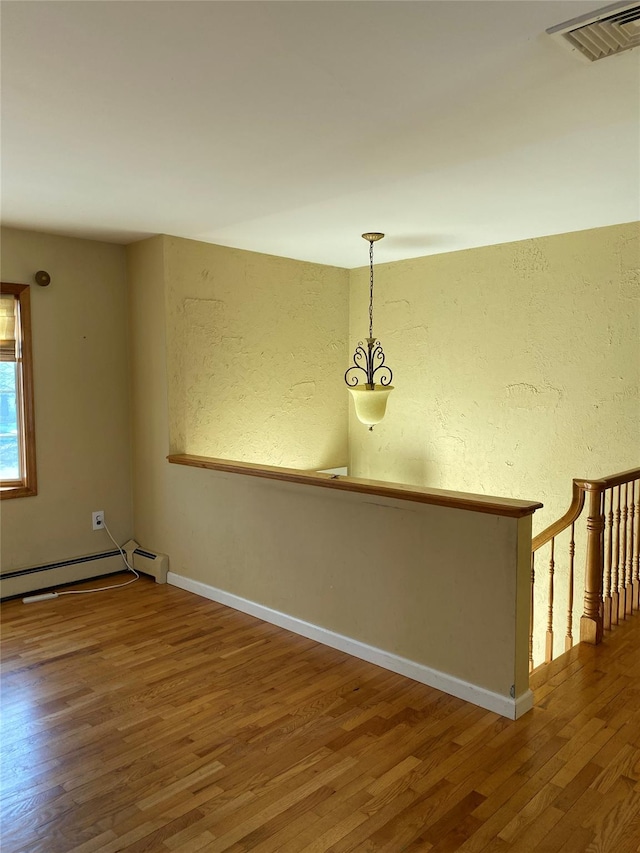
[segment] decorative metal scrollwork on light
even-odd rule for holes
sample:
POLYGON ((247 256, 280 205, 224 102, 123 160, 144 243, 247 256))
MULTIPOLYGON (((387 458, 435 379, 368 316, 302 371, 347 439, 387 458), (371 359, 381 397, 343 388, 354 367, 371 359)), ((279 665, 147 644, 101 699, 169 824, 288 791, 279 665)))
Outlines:
POLYGON ((348 386, 355 386, 359 383, 356 371, 362 372, 366 378, 366 384, 371 386, 375 385, 375 378, 378 371, 385 371, 379 376, 380 385, 385 386, 390 386, 393 376, 392 370, 385 362, 385 356, 381 343, 374 338, 368 338, 365 345, 362 341, 358 342, 353 358, 354 364, 345 371, 345 381, 348 386))
POLYGON ((359 420, 368 425, 370 430, 384 417, 388 395, 393 388, 391 384, 393 376, 392 370, 385 362, 385 356, 381 343, 373 336, 373 244, 385 236, 379 232, 370 232, 362 235, 370 245, 369 335, 365 342, 359 341, 353 356, 353 363, 345 373, 345 381, 354 399, 356 414, 359 420), (360 373, 365 377, 365 383, 359 384, 360 373), (376 384, 376 374, 380 382, 376 384))

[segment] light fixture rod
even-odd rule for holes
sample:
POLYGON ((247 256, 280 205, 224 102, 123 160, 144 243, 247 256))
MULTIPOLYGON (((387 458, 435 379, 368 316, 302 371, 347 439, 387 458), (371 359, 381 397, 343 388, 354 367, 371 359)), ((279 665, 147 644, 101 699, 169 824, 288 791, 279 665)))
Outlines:
POLYGON ((371 240, 370 245, 370 288, 369 311, 369 338, 373 340, 373 294, 374 282, 373 259, 373 243, 371 240))
POLYGON ((374 280, 373 257, 373 244, 383 238, 384 234, 380 232, 368 232, 361 235, 366 240, 370 243, 370 250, 369 254, 370 262, 370 288, 369 311, 369 338, 370 340, 374 339, 373 332, 373 296, 374 280))

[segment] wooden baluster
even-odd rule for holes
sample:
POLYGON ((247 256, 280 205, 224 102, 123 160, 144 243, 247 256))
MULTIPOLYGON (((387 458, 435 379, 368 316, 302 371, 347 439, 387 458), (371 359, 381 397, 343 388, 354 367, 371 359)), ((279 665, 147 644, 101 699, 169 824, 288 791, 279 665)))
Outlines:
POLYGON ((587 523, 587 545, 584 600, 584 612, 581 618, 580 629, 580 641, 592 644, 599 644, 602 640, 602 619, 601 608, 603 564, 603 550, 602 546, 604 522, 602 511, 601 487, 592 482, 588 490, 589 504, 587 523))
POLYGON ((634 602, 633 569, 634 559, 633 561, 635 539, 634 532, 636 508, 636 485, 634 479, 628 484, 631 489, 631 504, 629 507, 629 539, 627 547, 627 574, 629 578, 629 597, 627 614, 631 615, 634 610, 634 602))
POLYGON ((601 568, 600 591, 600 606, 599 610, 601 623, 604 628, 604 586, 605 564, 605 531, 606 521, 605 517, 606 499, 606 495, 605 491, 601 491, 600 496, 600 514, 602 521, 601 546, 601 568))
POLYGON ((548 605, 548 617, 545 650, 545 662, 548 663, 553 659, 553 614, 554 592, 554 581, 555 563, 554 559, 555 537, 551 539, 551 551, 549 565, 549 582, 548 605))
POLYGON ((637 484, 635 516, 635 535, 634 539, 635 549, 634 566, 633 585, 632 606, 636 611, 640 609, 640 480, 634 482, 637 484))
POLYGON ((627 570, 628 524, 628 484, 624 483, 624 504, 622 512, 622 519, 621 523, 622 529, 622 537, 621 560, 621 578, 622 584, 620 594, 620 618, 623 620, 630 611, 630 599, 629 580, 627 570))
POLYGON ((532 552, 531 563, 531 589, 530 612, 529 646, 529 670, 530 672, 534 669, 533 652, 533 641, 534 619, 534 606, 535 572, 535 552, 532 552))
MULTIPOLYGON (((603 626, 604 630, 611 630, 612 592, 613 541, 613 522, 614 518, 613 505, 613 489, 609 489, 609 511, 606 517, 606 564, 604 580, 605 586, 603 620, 603 626)), ((607 493, 605 491, 605 502, 607 493)))
POLYGON ((615 550, 614 579, 612 597, 612 624, 617 625, 619 621, 620 580, 619 576, 620 558, 620 530, 621 508, 621 500, 620 485, 617 488, 617 506, 615 512, 615 550))
POLYGON ((575 521, 571 526, 571 538, 569 546, 569 576, 568 581, 569 585, 568 596, 567 629, 567 633, 565 639, 565 652, 572 648, 573 644, 572 628, 573 624, 574 583, 574 568, 575 546, 575 521))

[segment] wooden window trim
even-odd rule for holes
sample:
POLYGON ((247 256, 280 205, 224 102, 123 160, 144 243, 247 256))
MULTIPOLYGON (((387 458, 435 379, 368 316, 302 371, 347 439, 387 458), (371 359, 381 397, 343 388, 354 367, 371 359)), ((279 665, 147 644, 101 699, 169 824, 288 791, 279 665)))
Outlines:
POLYGON ((37 492, 34 395, 33 386, 32 335, 31 328, 30 285, 11 283, 0 283, 2 293, 11 294, 17 297, 19 306, 21 350, 19 362, 21 366, 19 371, 20 391, 20 409, 22 466, 24 474, 23 478, 15 484, 5 481, 0 487, 0 499, 8 499, 35 496, 37 492))

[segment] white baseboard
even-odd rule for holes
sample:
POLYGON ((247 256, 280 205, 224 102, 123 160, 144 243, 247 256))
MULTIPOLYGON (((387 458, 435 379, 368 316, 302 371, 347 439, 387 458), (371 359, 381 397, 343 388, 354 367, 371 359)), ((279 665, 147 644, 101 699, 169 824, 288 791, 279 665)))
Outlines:
POLYGON ((384 668, 511 719, 517 719, 533 707, 533 695, 530 690, 516 698, 501 695, 413 661, 275 610, 225 591, 180 575, 170 571, 167 576, 167 583, 256 617, 262 620, 384 668))
POLYGON ((513 719, 518 719, 533 708, 534 698, 532 691, 529 689, 515 699, 515 711, 514 716, 510 717, 513 719))

